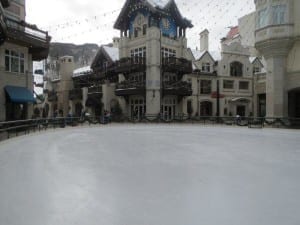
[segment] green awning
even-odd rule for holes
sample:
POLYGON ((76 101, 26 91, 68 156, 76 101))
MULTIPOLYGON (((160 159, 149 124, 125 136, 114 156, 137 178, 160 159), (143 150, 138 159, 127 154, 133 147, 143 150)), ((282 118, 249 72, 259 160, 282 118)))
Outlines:
POLYGON ((12 86, 5 86, 5 90, 8 95, 11 102, 16 103, 22 104, 23 103, 36 103, 36 101, 33 95, 32 91, 31 91, 24 87, 12 86))

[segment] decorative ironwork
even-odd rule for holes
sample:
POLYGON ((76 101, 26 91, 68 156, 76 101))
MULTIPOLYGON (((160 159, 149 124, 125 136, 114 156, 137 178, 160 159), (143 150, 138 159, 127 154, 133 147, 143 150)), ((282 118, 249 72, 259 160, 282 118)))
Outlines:
POLYGON ((122 96, 139 95, 145 95, 145 82, 139 82, 127 80, 122 82, 118 84, 117 84, 115 93, 116 93, 117 96, 122 96))
POLYGON ((136 72, 140 72, 145 71, 146 67, 146 58, 142 57, 133 57, 129 58, 123 58, 118 61, 116 61, 115 66, 115 71, 118 73, 123 73, 136 72))
POLYGON ((192 73, 193 71, 192 66, 192 62, 184 58, 166 57, 162 59, 162 64, 164 72, 173 72, 181 74, 185 74, 192 73))
POLYGON ((164 82, 163 85, 163 91, 164 95, 169 95, 186 96, 191 96, 192 94, 192 87, 191 83, 184 81, 180 81, 176 82, 164 82))
POLYGON ((32 25, 27 23, 24 21, 18 21, 7 17, 4 19, 7 27, 7 35, 11 42, 12 41, 29 47, 29 52, 32 54, 33 60, 40 60, 46 58, 48 55, 51 37, 47 34, 49 33, 39 29, 38 29, 36 25, 32 25))

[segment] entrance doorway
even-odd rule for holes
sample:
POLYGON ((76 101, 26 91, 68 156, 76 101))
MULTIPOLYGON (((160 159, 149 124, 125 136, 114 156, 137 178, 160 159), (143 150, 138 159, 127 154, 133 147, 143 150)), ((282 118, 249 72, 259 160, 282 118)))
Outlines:
POLYGON ((261 117, 265 117, 266 115, 266 94, 261 94, 259 95, 258 96, 258 116, 261 117))
POLYGON ((237 105, 236 111, 236 115, 238 115, 242 117, 245 117, 246 115, 246 106, 242 105, 237 105))
POLYGON ((163 101, 163 104, 161 108, 161 112, 164 120, 169 121, 175 119, 176 111, 176 105, 177 101, 176 97, 165 97, 163 101))
POLYGON ((208 101, 203 101, 205 102, 201 102, 200 105, 200 116, 212 116, 213 112, 212 114, 212 103, 208 101))
POLYGON ((288 111, 289 117, 294 118, 300 118, 300 88, 294 90, 289 92, 288 99, 289 107, 288 105, 289 113, 288 111))
POLYGON ((141 120, 144 116, 146 112, 146 106, 144 97, 135 97, 130 100, 131 105, 131 111, 130 113, 131 119, 136 120, 141 120))

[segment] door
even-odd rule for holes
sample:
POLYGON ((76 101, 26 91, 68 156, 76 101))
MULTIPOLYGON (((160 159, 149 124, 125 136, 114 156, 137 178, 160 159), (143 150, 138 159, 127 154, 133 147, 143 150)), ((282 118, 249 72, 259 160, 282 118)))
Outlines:
POLYGON ((237 107, 236 114, 242 117, 245 117, 246 113, 246 106, 242 105, 238 105, 237 107))

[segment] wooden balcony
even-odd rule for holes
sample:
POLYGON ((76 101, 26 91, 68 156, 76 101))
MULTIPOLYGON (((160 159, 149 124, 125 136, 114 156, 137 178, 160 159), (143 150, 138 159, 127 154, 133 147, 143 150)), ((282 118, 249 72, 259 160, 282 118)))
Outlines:
POLYGON ((188 60, 183 58, 167 57, 162 59, 163 69, 164 72, 170 72, 180 74, 188 74, 193 72, 192 66, 192 62, 188 60))
POLYGON ((54 102, 58 100, 58 97, 56 92, 54 91, 48 91, 48 101, 50 102, 54 102))
POLYGON ((82 89, 72 89, 74 90, 70 90, 69 93, 69 100, 82 100, 83 96, 82 93, 82 89))
POLYGON ((118 73, 123 73, 140 72, 144 72, 146 68, 146 58, 142 57, 135 57, 131 58, 123 58, 116 62, 115 65, 115 72, 118 73))
POLYGON ((178 81, 176 82, 164 82, 163 85, 163 94, 164 96, 169 95, 182 96, 180 97, 187 96, 191 96, 193 92, 191 83, 183 81, 178 81))
POLYGON ((117 84, 115 93, 117 97, 118 96, 123 96, 140 95, 145 95, 146 91, 145 86, 146 88, 145 82, 138 82, 126 80, 127 81, 125 81, 121 83, 117 84))
POLYGON ((5 18, 5 22, 7 27, 7 38, 12 42, 19 45, 24 46, 29 48, 29 53, 32 54, 32 59, 35 60, 41 60, 47 58, 49 51, 51 37, 49 35, 48 37, 48 32, 43 31, 37 28, 37 27, 38 26, 29 24, 23 21, 20 21, 14 20, 10 18, 5 18))

